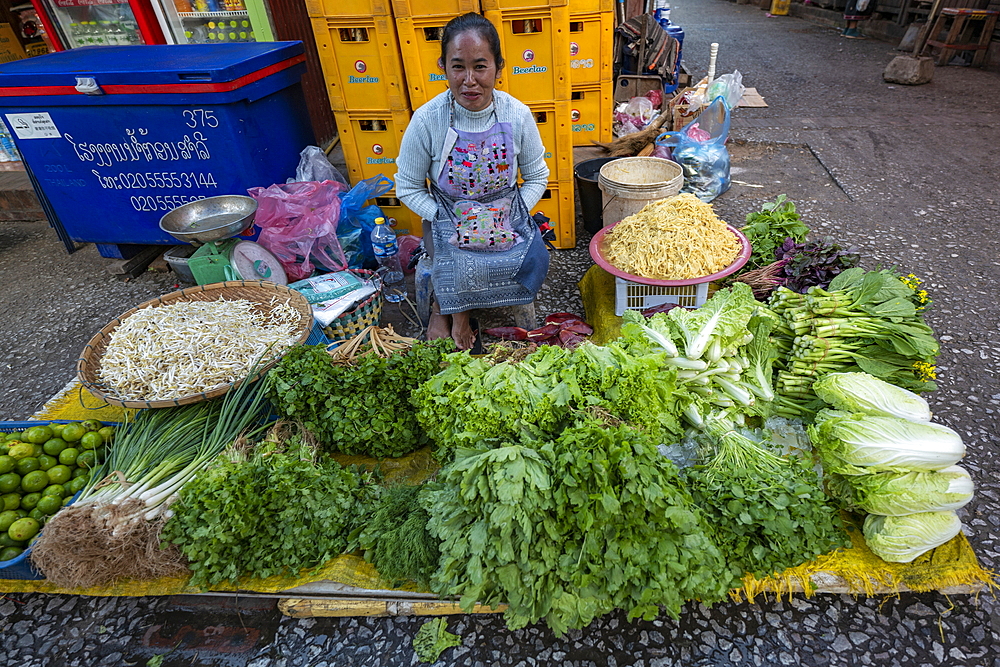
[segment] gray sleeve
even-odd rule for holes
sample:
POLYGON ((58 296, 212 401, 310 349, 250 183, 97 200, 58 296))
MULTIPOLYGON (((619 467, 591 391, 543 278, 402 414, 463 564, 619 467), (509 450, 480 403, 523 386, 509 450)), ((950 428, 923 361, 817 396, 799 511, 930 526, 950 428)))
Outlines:
POLYGON ((432 220, 436 217, 437 207, 435 200, 429 193, 426 181, 434 154, 441 147, 434 147, 432 133, 426 121, 427 114, 422 114, 418 111, 414 113, 401 141, 399 153, 396 161, 397 171, 395 180, 396 194, 405 206, 425 220, 432 220))
POLYGON ((545 148, 542 143, 540 134, 529 109, 523 105, 519 105, 522 109, 522 121, 520 125, 520 151, 518 157, 518 165, 523 182, 521 193, 526 206, 530 209, 536 205, 546 190, 549 173, 549 169, 544 159, 545 148))

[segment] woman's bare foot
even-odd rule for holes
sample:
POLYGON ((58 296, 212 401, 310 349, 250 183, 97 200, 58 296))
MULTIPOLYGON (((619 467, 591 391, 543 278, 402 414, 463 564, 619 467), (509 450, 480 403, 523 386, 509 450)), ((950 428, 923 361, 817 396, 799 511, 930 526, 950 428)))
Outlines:
POLYGON ((452 336, 451 330, 452 326, 451 316, 442 315, 438 312, 431 312, 427 329, 427 341, 448 338, 452 336))
POLYGON ((451 336, 459 350, 467 350, 472 348, 475 343, 476 338, 474 333, 471 328, 469 311, 452 314, 451 336))

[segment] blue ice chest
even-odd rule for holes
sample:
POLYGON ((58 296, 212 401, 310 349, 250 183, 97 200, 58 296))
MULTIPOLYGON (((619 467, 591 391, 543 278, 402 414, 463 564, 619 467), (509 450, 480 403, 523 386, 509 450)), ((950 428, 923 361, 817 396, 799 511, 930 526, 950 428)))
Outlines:
POLYGON ((301 149, 315 143, 300 84, 305 58, 301 41, 207 45, 105 46, 79 48, 0 65, 0 116, 7 125, 53 216, 72 241, 98 243, 102 256, 121 256, 119 246, 134 244, 176 244, 177 240, 158 229, 161 215, 188 201, 221 194, 246 194, 247 188, 282 183, 294 176, 301 149))

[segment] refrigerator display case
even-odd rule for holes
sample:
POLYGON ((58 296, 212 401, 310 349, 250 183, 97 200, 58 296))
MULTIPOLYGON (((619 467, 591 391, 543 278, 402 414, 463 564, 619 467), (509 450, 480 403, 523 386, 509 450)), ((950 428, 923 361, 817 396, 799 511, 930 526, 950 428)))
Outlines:
POLYGON ((275 41, 274 25, 266 0, 150 0, 167 42, 174 44, 211 44, 241 42, 266 42, 275 41))
POLYGON ((144 0, 31 0, 55 50, 60 51, 84 46, 105 45, 116 45, 165 44, 162 30, 153 7, 144 0))

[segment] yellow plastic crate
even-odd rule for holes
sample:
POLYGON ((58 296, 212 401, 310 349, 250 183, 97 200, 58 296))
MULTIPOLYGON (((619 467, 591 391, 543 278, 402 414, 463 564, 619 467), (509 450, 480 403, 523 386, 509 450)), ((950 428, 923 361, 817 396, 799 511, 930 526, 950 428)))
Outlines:
POLYGON ((571 0, 570 5, 574 14, 581 13, 607 13, 611 15, 611 20, 614 22, 615 0, 571 0))
POLYGON ((391 17, 353 18, 325 17, 311 19, 331 106, 335 112, 350 112, 367 110, 385 112, 409 109, 409 102, 403 82, 403 71, 395 25, 391 17))
POLYGON ((554 244, 557 248, 564 249, 574 248, 576 244, 576 222, 574 188, 574 182, 572 178, 567 180, 550 181, 546 190, 539 202, 530 211, 532 215, 539 212, 549 218, 554 228, 556 237, 554 244))
POLYGON ((445 16, 449 19, 462 14, 481 11, 479 0, 391 0, 393 14, 396 18, 409 17, 435 18, 445 16))
POLYGON ((435 16, 422 18, 404 17, 396 19, 397 32, 403 64, 405 82, 412 107, 417 108, 448 88, 446 76, 438 64, 441 54, 441 32, 452 16, 435 16))
POLYGON ((412 235, 422 237, 422 222, 421 217, 411 211, 397 198, 394 190, 370 201, 380 207, 389 225, 397 235, 412 235))
POLYGON ((573 86, 570 104, 570 113, 572 137, 571 141, 573 146, 591 146, 593 141, 608 143, 613 140, 612 133, 614 82, 609 81, 601 84, 582 86, 573 86))
POLYGON ((549 180, 554 181, 561 181, 573 178, 573 155, 572 151, 573 141, 570 124, 570 102, 560 101, 545 104, 537 103, 529 105, 540 134, 545 151, 544 157, 550 171, 549 180))
POLYGON ((569 38, 570 58, 570 77, 572 86, 595 84, 599 84, 613 79, 612 63, 613 59, 614 19, 612 13, 578 14, 573 13, 570 18, 569 38))
MULTIPOLYGON (((544 9, 550 7, 558 7, 570 5, 570 0, 481 0, 482 11, 502 11, 514 9, 544 9)), ((577 0, 572 0, 572 4, 576 4, 577 0)), ((593 2, 593 0, 585 0, 588 2, 593 2)))
POLYGON ((489 11, 484 14, 497 28, 501 37, 502 49, 506 62, 497 88, 507 92, 526 104, 569 100, 570 93, 569 59, 569 11, 567 7, 551 7, 553 8, 520 11, 489 11))
POLYGON ((335 112, 334 114, 348 171, 348 177, 352 184, 379 174, 383 174, 391 179, 395 178, 396 167, 395 162, 399 154, 399 146, 410 118, 409 110, 390 112, 335 112))
POLYGON ((382 16, 386 17, 391 15, 392 7, 391 0, 304 0, 308 16, 312 18, 327 17, 370 17, 382 16))

